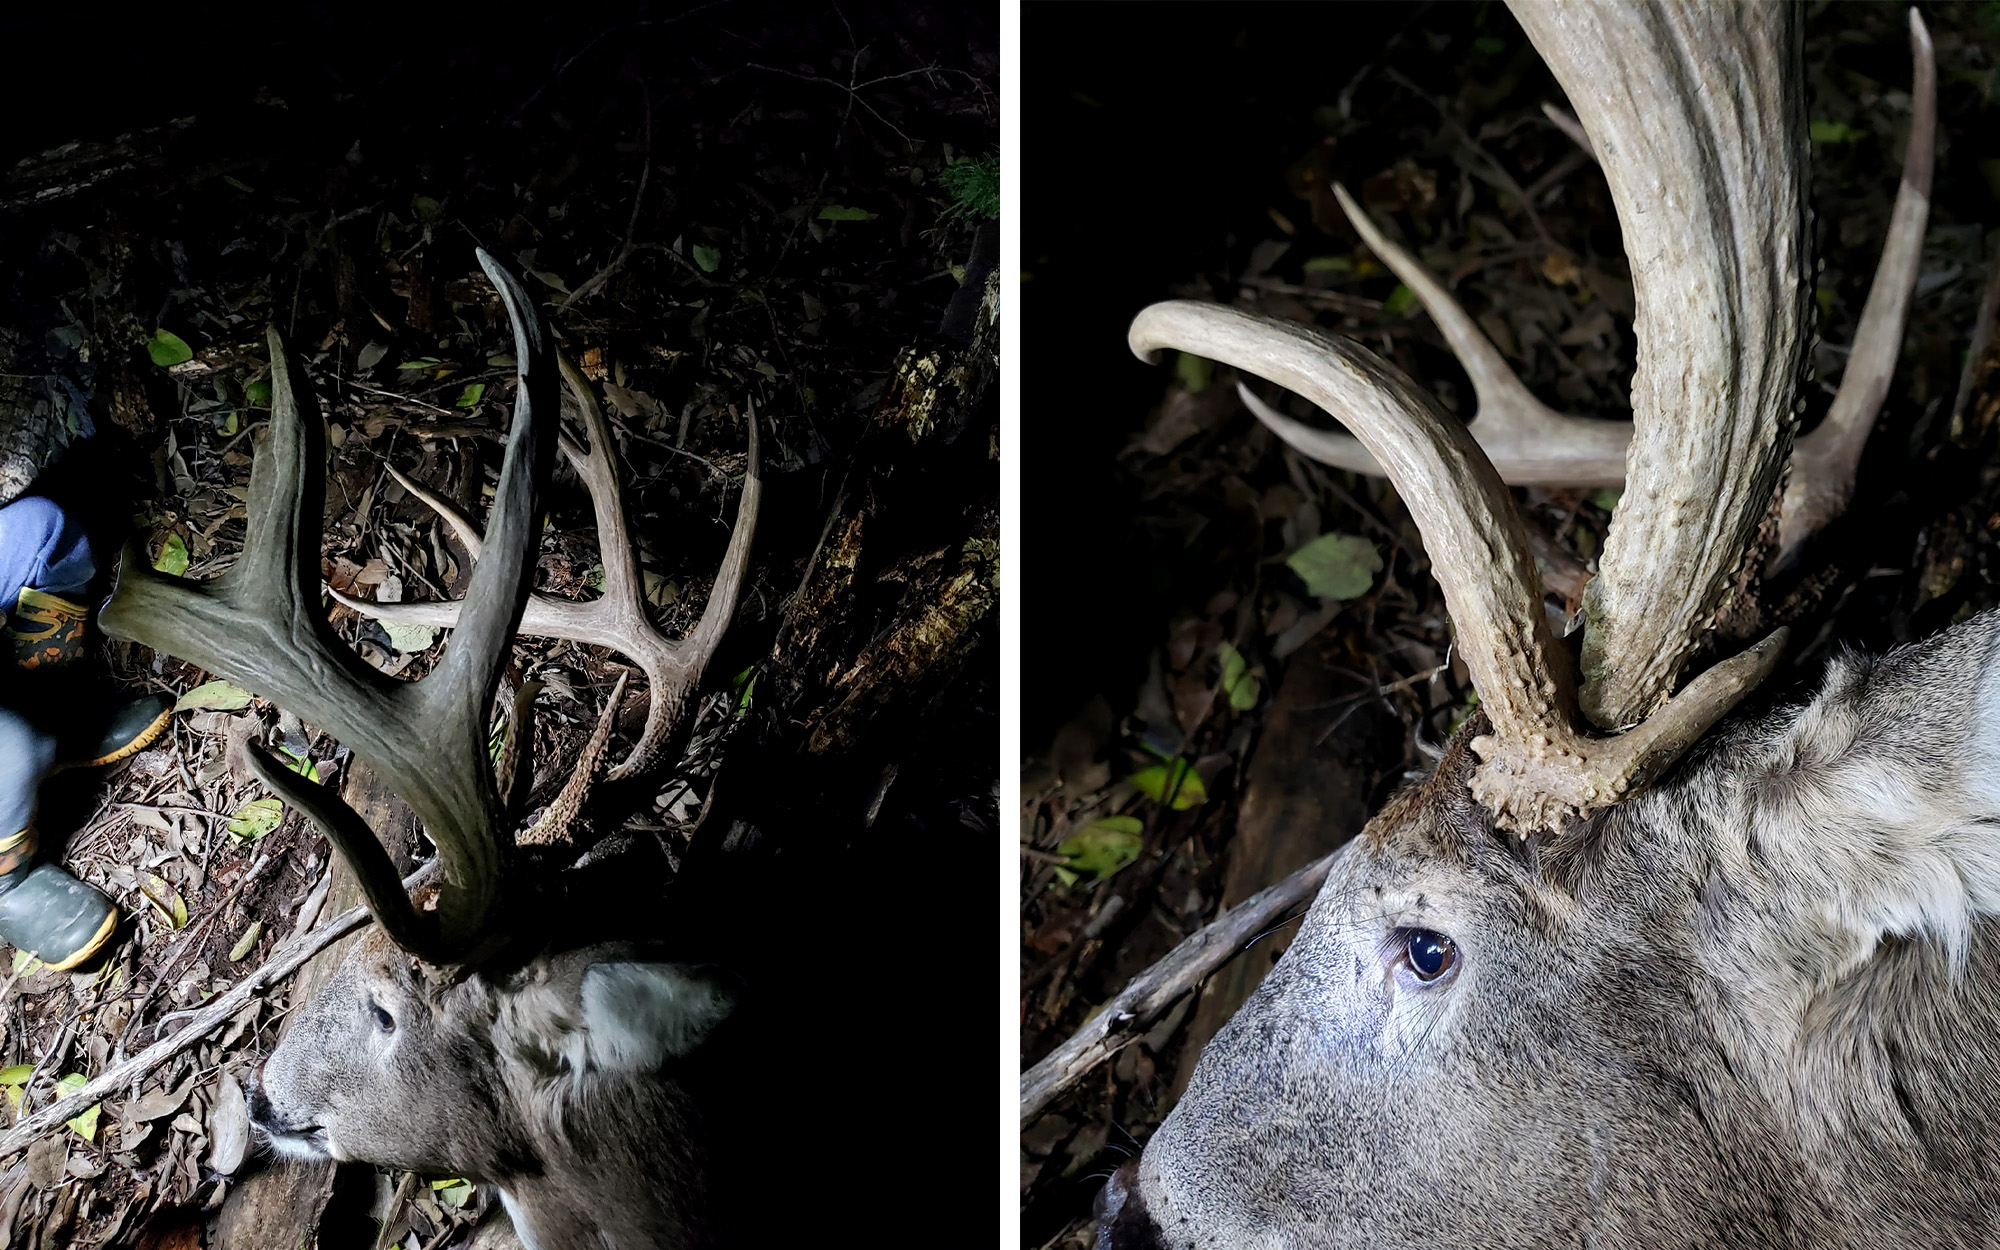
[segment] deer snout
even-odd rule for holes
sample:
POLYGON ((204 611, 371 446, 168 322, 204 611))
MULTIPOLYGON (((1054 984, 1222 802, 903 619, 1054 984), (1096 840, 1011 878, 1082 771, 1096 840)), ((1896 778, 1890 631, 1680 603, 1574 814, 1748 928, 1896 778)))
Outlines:
POLYGON ((1157 1228, 1146 1211, 1139 1192, 1137 1175, 1139 1160, 1133 1159, 1117 1169, 1099 1192, 1094 1204, 1094 1211, 1099 1223, 1097 1250, 1162 1250, 1163 1245, 1157 1228))
POLYGON ((252 1075, 246 1099, 251 1123, 257 1135, 282 1157, 315 1160, 340 1156, 332 1148, 325 1128, 318 1123, 300 1123, 297 1116, 286 1114, 268 1094, 265 1081, 266 1065, 260 1062, 252 1075))
POLYGON ((248 1110, 253 1125, 267 1133, 271 1131, 275 1116, 275 1111, 264 1089, 262 1078, 263 1068, 261 1062, 255 1069, 247 1096, 248 1110))

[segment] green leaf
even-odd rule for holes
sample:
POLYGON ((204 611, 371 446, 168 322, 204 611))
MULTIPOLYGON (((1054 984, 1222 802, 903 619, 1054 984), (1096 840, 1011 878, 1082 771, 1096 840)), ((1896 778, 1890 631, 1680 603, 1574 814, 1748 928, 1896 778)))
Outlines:
POLYGON ((17 949, 14 953, 12 963, 12 972, 15 977, 32 976, 42 970, 44 963, 30 952, 17 949))
POLYGON ((443 364, 439 358, 431 357, 422 357, 399 364, 396 368, 405 371, 427 370, 443 364))
POLYGON ((823 207, 819 214, 819 219, 829 221, 866 221, 875 219, 877 214, 858 208, 830 204, 823 207))
POLYGON ((1476 51, 1490 55, 1497 54, 1505 50, 1506 45, 1503 39, 1489 35, 1476 37, 1472 44, 1476 51))
POLYGON ((712 273, 716 271, 721 261, 721 253, 719 249, 707 245, 697 244, 692 247, 693 258, 698 267, 704 272, 712 273))
MULTIPOLYGON (((100 1107, 93 1105, 65 1123, 87 1140, 94 1140, 100 1107)), ((57 1084, 57 1101, 65 1099, 77 1093, 87 1084, 87 1079, 81 1073, 72 1073, 64 1076, 57 1084)))
POLYGON ((306 755, 281 745, 278 749, 278 759, 286 768, 316 784, 320 782, 321 778, 313 761, 306 755))
POLYGON ((1354 270, 1353 262, 1349 257, 1341 255, 1327 255, 1308 258, 1304 263, 1303 270, 1307 273, 1327 272, 1350 273, 1354 270))
POLYGON ((996 152, 980 158, 951 158, 939 174, 939 182, 951 198, 951 203, 940 216, 947 220, 998 217, 1000 210, 999 158, 996 152))
POLYGON ((1867 132, 1842 122, 1814 121, 1808 126, 1812 141, 1833 144, 1845 143, 1865 136, 1867 132))
POLYGON ((461 1178, 448 1178, 431 1182, 431 1187, 440 1201, 453 1210, 462 1209, 473 1194, 474 1188, 471 1183, 461 1178))
POLYGON ((1058 852, 1068 858, 1067 867, 1075 871, 1090 872, 1100 879, 1108 877, 1136 860, 1143 845, 1143 822, 1131 816, 1111 816, 1094 821, 1073 834, 1058 847, 1058 852))
POLYGON ((1416 295, 1407 285, 1399 284, 1386 299, 1383 306, 1385 312, 1393 316, 1399 316, 1408 313, 1417 303, 1416 295))
POLYGON ((254 920, 241 937, 228 953, 228 957, 231 962, 239 962, 254 949, 263 932, 263 920, 254 920))
POLYGON ((420 653, 430 647, 436 639, 437 630, 433 627, 386 621, 381 624, 391 643, 398 651, 408 654, 420 653))
POLYGON ((735 676, 732 682, 732 696, 738 716, 746 714, 750 706, 757 678, 757 671, 754 664, 735 676))
POLYGON ((441 205, 436 199, 423 195, 413 196, 412 207, 419 221, 426 224, 431 224, 437 221, 441 212, 441 205))
POLYGON ((1202 780, 1185 759, 1177 757, 1165 764, 1150 766, 1131 776, 1129 780, 1144 795, 1177 811, 1188 810, 1205 802, 1207 797, 1202 780))
POLYGON ((256 407, 269 407, 271 400, 271 384, 268 378, 249 383, 243 387, 244 402, 256 407))
POLYGON ((1590 495, 1589 502, 1598 508, 1608 513, 1614 511, 1622 497, 1622 488, 1608 488, 1601 488, 1590 495))
POLYGON ((233 683, 225 680, 215 680, 200 685, 189 690, 180 696, 173 707, 173 711, 208 710, 239 710, 248 705, 252 697, 249 693, 233 683))
POLYGON ((1218 653, 1222 666, 1222 685, 1231 707, 1238 711, 1248 711, 1255 707, 1260 694, 1260 680, 1249 671, 1247 661, 1233 645, 1225 641, 1218 645, 1218 653))
POLYGON ((1200 394, 1212 383, 1213 362, 1204 357, 1181 351, 1177 357, 1175 372, 1177 378, 1190 394, 1200 394))
POLYGON ((185 542, 178 532, 170 532, 153 564, 155 570, 174 576, 184 576, 189 566, 189 554, 185 542))
POLYGON ((469 383, 463 389, 456 402, 456 408, 467 409, 475 407, 482 401, 487 385, 483 383, 469 383))
POLYGON ((253 841, 266 836, 278 827, 283 815, 283 804, 276 797, 266 797, 247 802, 234 813, 226 828, 232 836, 244 842, 253 841))
POLYGON ((10 1066, 0 1070, 0 1085, 9 1085, 16 1086, 25 1085, 34 1069, 34 1065, 25 1063, 10 1066))
POLYGON ((147 352, 153 363, 161 367, 172 367, 192 359, 194 353, 185 341, 170 331, 161 328, 147 344, 147 352))
POLYGON ((1367 593, 1371 586, 1373 576, 1385 567, 1373 542, 1357 536, 1336 533, 1322 535, 1289 555, 1285 562, 1302 580, 1310 593, 1323 599, 1351 600, 1367 593))

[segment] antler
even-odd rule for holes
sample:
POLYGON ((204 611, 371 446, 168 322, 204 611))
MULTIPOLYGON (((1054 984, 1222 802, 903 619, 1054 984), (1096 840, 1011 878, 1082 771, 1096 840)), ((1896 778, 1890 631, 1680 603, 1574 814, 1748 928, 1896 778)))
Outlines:
POLYGON ((1493 731, 1473 743, 1482 760, 1472 787, 1505 826, 1555 830, 1575 814, 1613 803, 1646 783, 1769 672, 1784 642, 1782 631, 1668 696, 1687 656, 1704 635, 1769 506, 1790 444, 1808 304, 1803 117, 1795 110, 1800 72, 1795 11, 1781 6, 1602 6, 1556 0, 1517 8, 1516 15, 1575 103, 1616 201, 1634 274, 1639 352, 1627 488, 1597 577, 1587 589, 1582 688, 1548 631, 1538 579, 1513 502, 1480 445, 1395 369, 1354 344, 1232 309, 1185 303, 1158 304, 1136 318, 1129 340, 1140 356, 1167 345, 1213 357, 1296 390, 1335 413, 1385 469, 1418 523, 1493 731), (1587 723, 1633 730, 1613 739, 1585 732, 1587 723))
POLYGON ((505 846, 500 808, 487 757, 487 716, 532 579, 540 526, 539 498, 547 477, 556 424, 553 359, 546 330, 521 285, 482 249, 478 262, 500 294, 513 326, 520 384, 488 530, 493 555, 475 570, 460 623, 435 671, 418 683, 397 682, 368 667, 334 634, 321 607, 319 524, 323 509, 324 430, 316 405, 275 329, 270 330, 273 409, 268 426, 258 433, 248 496, 246 545, 235 565, 217 579, 196 583, 155 573, 136 546, 127 546, 114 595, 100 616, 107 633, 151 646, 235 681, 333 735, 382 774, 422 821, 444 870, 436 912, 419 912, 405 893, 386 853, 359 816, 330 789, 306 780, 257 747, 252 750, 252 768, 269 788, 310 815, 353 867, 376 919, 396 942, 429 962, 442 963, 467 956, 487 930, 500 887, 505 846))
MULTIPOLYGON (((1796 443, 1781 513, 1779 546, 1770 568, 1776 573, 1794 562, 1805 539, 1844 510, 1851 496, 1855 469, 1894 372, 1920 263, 1935 153, 1936 76, 1932 43, 1919 13, 1909 13, 1914 70, 1912 127, 1888 234, 1835 402, 1821 425, 1796 443)), ((1333 191, 1363 240, 1419 299, 1472 381, 1479 404, 1470 428, 1504 481, 1512 485, 1587 486, 1624 484, 1631 424, 1561 415, 1539 402, 1517 377, 1478 326, 1420 262, 1385 237, 1342 186, 1333 191)), ((1280 414, 1239 383, 1239 393, 1250 411, 1304 456, 1340 468, 1375 474, 1382 471, 1359 441, 1345 434, 1317 429, 1280 414)), ((1549 118, 1590 152, 1593 147, 1574 118, 1552 105, 1544 105, 1549 118)))
POLYGON ((1909 10, 1913 62, 1912 119, 1901 178, 1884 245, 1835 399, 1821 424, 1796 444, 1781 509, 1778 547, 1770 571, 1778 573, 1796 561, 1806 539, 1844 511, 1851 498, 1856 469, 1900 357, 1912 297, 1918 277, 1927 222, 1936 144, 1936 66, 1931 39, 1917 9, 1909 10))
POLYGON ((1129 331, 1130 347, 1144 359, 1164 346, 1197 352, 1294 390, 1339 416, 1384 467, 1416 521, 1456 630, 1456 650, 1464 657, 1495 732, 1473 742, 1483 761, 1472 786, 1510 828, 1553 829, 1578 813, 1614 803, 1658 774, 1766 675, 1777 659, 1784 631, 1701 676, 1638 729, 1616 738, 1593 738, 1580 731, 1574 667, 1551 636, 1526 532, 1506 487, 1466 427, 1446 414, 1405 374, 1357 344, 1293 323, 1218 305, 1173 300, 1142 310, 1129 331))
MULTIPOLYGON (((1416 259, 1387 239, 1342 186, 1335 184, 1334 193, 1363 240, 1412 291, 1432 317, 1473 384, 1479 407, 1469 427, 1504 482, 1515 485, 1596 486, 1623 481, 1632 426, 1626 422, 1563 416, 1541 403, 1516 375, 1470 316, 1416 259)), ((1375 474, 1383 472, 1361 443, 1352 436, 1315 429, 1277 413, 1239 383, 1239 393, 1250 410, 1279 436, 1309 458, 1341 468, 1375 474)))
MULTIPOLYGON (((736 524, 701 619, 683 642, 668 640, 651 622, 646 611, 642 574, 622 505, 617 456, 610 430, 589 384, 567 359, 558 356, 563 375, 579 407, 589 447, 585 450, 564 434, 559 446, 586 484, 594 504, 605 580, 600 598, 585 603, 532 594, 518 626, 522 634, 566 639, 609 648, 629 656, 648 676, 650 705, 645 726, 632 752, 606 775, 612 781, 634 775, 652 765, 684 710, 731 621, 748 563, 763 488, 755 408, 749 412, 748 468, 736 524)), ((358 612, 386 622, 452 628, 460 618, 461 603, 397 604, 370 603, 328 588, 337 601, 358 612)), ((476 559, 480 556, 479 532, 463 511, 390 466, 389 471, 400 484, 442 516, 476 559)))

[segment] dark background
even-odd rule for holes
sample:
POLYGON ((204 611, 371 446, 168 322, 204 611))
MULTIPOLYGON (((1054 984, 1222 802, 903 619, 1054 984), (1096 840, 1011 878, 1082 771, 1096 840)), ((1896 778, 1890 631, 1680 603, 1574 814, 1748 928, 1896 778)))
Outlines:
POLYGON ((1310 119, 1394 33, 1417 20, 1420 8, 1388 4, 1259 4, 1144 6, 1086 2, 1024 5, 1022 16, 1022 423, 1023 747, 1033 753, 1094 694, 1127 705, 1165 617, 1183 597, 1172 556, 1138 527, 1142 483, 1116 468, 1117 454, 1160 401, 1160 372, 1137 361, 1125 346, 1125 331, 1136 311, 1205 273, 1221 271, 1272 230, 1263 205, 1290 199, 1282 171, 1319 136, 1310 119))

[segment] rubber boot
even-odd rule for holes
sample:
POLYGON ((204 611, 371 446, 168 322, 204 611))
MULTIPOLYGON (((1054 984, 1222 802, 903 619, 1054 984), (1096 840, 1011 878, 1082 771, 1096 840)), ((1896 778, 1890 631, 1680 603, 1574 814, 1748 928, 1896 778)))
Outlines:
POLYGON ((56 970, 72 968, 100 951, 117 927, 118 910, 107 897, 52 864, 34 862, 39 839, 32 822, 36 796, 42 781, 54 765, 57 749, 55 738, 9 709, 0 709, 0 828, 13 828, 13 833, 0 836, 0 940, 34 954, 56 970))
POLYGON ((30 699, 48 706, 33 708, 38 718, 55 731, 58 741, 57 768, 106 765, 126 758, 156 741, 171 722, 171 703, 156 694, 130 698, 110 688, 93 689, 98 683, 72 677, 86 644, 87 608, 52 593, 23 588, 3 630, 13 648, 16 667, 24 674, 30 699))
POLYGON ((50 970, 63 971, 76 967, 101 951, 116 930, 120 911, 103 893, 51 862, 33 863, 38 839, 32 827, 0 840, 0 939, 41 959, 50 970))

